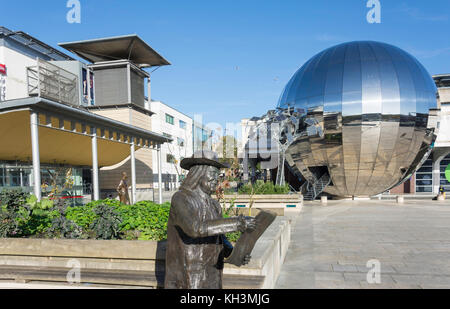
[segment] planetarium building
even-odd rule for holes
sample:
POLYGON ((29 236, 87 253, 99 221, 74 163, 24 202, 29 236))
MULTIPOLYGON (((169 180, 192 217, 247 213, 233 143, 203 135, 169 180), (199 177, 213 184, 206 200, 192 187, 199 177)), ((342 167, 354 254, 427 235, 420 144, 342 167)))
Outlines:
POLYGON ((369 41, 359 41, 337 45, 321 52, 309 60, 295 73, 286 86, 280 98, 276 119, 283 119, 279 139, 284 164, 300 181, 304 194, 314 197, 323 192, 333 195, 345 197, 358 196, 371 196, 384 192, 408 179, 422 164, 431 152, 437 134, 437 88, 429 73, 413 56, 394 46, 384 43, 369 41), (281 114, 289 116, 283 118, 281 114))

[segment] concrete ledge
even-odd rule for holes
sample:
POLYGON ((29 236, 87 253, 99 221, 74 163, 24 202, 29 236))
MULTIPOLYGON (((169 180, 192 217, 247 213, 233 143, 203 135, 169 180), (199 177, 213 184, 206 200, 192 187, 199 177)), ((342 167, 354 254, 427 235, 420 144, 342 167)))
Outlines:
POLYGON ((277 217, 272 224, 261 237, 256 244, 252 252, 252 258, 249 264, 243 267, 237 267, 227 264, 224 270, 224 274, 234 274, 260 276, 264 276, 263 289, 270 289, 274 288, 281 269, 281 267, 285 259, 289 245, 291 232, 291 220, 285 217, 277 217))
POLYGON ((73 257, 119 259, 148 260, 165 259, 165 242, 143 241, 109 240, 71 240, 59 239, 55 240, 45 239, 20 239, 10 238, 8 239, 0 239, 0 256, 6 255, 27 256, 56 257, 73 257))
MULTIPOLYGON (((49 268, 67 268, 70 260, 75 259, 80 263, 81 270, 109 270, 127 273, 135 271, 154 273, 165 273, 165 258, 166 242, 142 241, 108 240, 59 240, 37 239, 11 239, 0 239, 0 267, 14 267, 18 269, 22 267, 49 268)), ((239 268, 232 265, 226 264, 223 275, 239 278, 263 277, 262 288, 274 288, 278 276, 286 255, 290 240, 290 220, 285 217, 277 217, 257 242, 252 253, 252 259, 249 265, 239 268)), ((122 285, 128 284, 119 280, 115 284, 122 285)))
POLYGON ((292 213, 290 212, 298 213, 302 210, 303 204, 303 196, 300 194, 289 194, 285 195, 254 195, 253 197, 249 195, 226 195, 225 198, 226 204, 225 202, 226 207, 230 207, 232 201, 236 208, 248 209, 252 201, 253 201, 252 209, 265 209, 269 210, 280 209, 284 209, 283 213, 292 213))

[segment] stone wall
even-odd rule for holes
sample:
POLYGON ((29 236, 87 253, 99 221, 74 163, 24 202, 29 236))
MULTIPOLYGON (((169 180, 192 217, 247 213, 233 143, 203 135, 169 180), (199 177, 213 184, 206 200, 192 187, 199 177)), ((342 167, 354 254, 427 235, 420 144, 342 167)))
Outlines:
MULTIPOLYGON (((16 266, 66 268, 72 259, 76 259, 80 264, 82 273, 84 269, 94 269, 160 272, 164 271, 166 242, 142 241, 110 240, 58 240, 36 239, 0 239, 0 266, 16 266)), ((290 240, 290 220, 285 217, 277 217, 272 224, 261 237, 256 244, 252 254, 252 259, 249 265, 240 268, 227 264, 223 274, 235 274, 243 276, 265 276, 263 288, 274 288, 277 278, 286 255, 290 240)))

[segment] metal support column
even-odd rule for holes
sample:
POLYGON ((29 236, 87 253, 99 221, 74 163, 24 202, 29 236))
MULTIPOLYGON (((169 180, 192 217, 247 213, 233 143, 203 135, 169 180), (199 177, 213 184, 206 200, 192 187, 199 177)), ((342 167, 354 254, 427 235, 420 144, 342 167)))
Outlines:
POLYGON ((135 154, 135 145, 134 138, 132 138, 132 142, 130 147, 131 157, 131 187, 132 185, 131 191, 132 189, 131 203, 134 204, 137 202, 136 199, 136 173, 135 154))
POLYGON ((33 167, 34 187, 34 194, 40 202, 41 199, 41 184, 40 163, 39 140, 39 135, 38 128, 39 120, 38 113, 34 111, 31 111, 30 120, 31 132, 32 154, 33 167))
POLYGON ((92 179, 93 185, 93 199, 96 201, 100 199, 99 186, 99 180, 98 161, 97 140, 97 129, 95 128, 91 128, 92 140, 92 175, 93 175, 92 179))
POLYGON ((157 151, 158 163, 158 181, 159 199, 159 204, 161 204, 163 203, 162 190, 162 158, 161 145, 158 145, 157 151))

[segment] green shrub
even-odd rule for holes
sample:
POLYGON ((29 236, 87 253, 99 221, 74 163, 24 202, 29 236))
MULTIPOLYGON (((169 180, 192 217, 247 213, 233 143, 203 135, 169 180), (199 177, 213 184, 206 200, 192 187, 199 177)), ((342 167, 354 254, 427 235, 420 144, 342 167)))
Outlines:
POLYGON ((19 233, 20 229, 19 228, 19 224, 17 220, 17 214, 13 211, 10 208, 9 210, 5 204, 4 206, 0 206, 0 236, 1 238, 12 237, 16 237, 19 233))
POLYGON ((101 204, 95 206, 92 211, 95 213, 96 217, 89 227, 93 233, 96 239, 102 239, 106 240, 119 238, 119 227, 122 221, 122 218, 118 212, 112 207, 109 205, 101 204))
MULTIPOLYGON (((0 237, 66 238, 71 239, 114 239, 147 240, 159 241, 167 239, 167 226, 170 210, 170 202, 160 205, 150 201, 139 202, 134 205, 125 205, 116 200, 104 200, 91 202, 84 206, 69 206, 65 201, 59 200, 55 202, 45 199, 40 202, 34 197, 22 192, 16 191, 12 192, 1 192, 0 197, 4 205, 0 207, 0 237)), ((240 237, 241 233, 237 232, 226 235, 234 243, 240 237)), ((232 214, 223 214, 227 216, 232 214)))
POLYGON ((18 237, 22 236, 22 226, 27 224, 30 217, 30 210, 26 205, 26 201, 29 195, 20 189, 14 190, 3 190, 0 194, 0 237, 18 237))
MULTIPOLYGON (((94 235, 92 229, 94 221, 99 219, 99 215, 95 213, 94 209, 99 205, 105 205, 102 209, 106 211, 106 206, 118 214, 120 218, 119 230, 115 237, 118 237, 130 240, 154 240, 159 241, 167 238, 167 225, 170 208, 170 203, 166 203, 162 205, 157 204, 150 201, 145 201, 139 202, 133 205, 125 205, 116 200, 104 200, 92 202, 84 206, 70 207, 67 210, 66 217, 74 222, 78 225, 88 234, 94 235)), ((107 219, 102 223, 108 224, 107 219)))
POLYGON ((122 233, 126 234, 125 239, 132 239, 136 238, 139 240, 154 240, 158 241, 167 239, 167 225, 170 209, 170 204, 166 203, 162 205, 159 205, 149 201, 142 201, 144 202, 139 202, 134 205, 122 205, 118 207, 118 211, 121 215, 123 219, 120 228, 122 233))
POLYGON ((278 185, 275 185, 271 182, 265 182, 261 180, 258 180, 254 185, 250 184, 246 184, 242 186, 239 190, 239 194, 253 195, 251 194, 259 195, 282 194, 287 194, 290 192, 290 188, 288 184, 282 186, 278 185))
POLYGON ((53 201, 46 198, 44 198, 39 202, 36 196, 34 195, 30 195, 30 196, 26 198, 26 205, 32 210, 39 209, 43 210, 50 209, 54 207, 54 203, 53 201))
POLYGON ((13 190, 3 190, 0 194, 0 205, 5 205, 9 209, 14 210, 18 210, 19 208, 20 207, 25 205, 28 197, 30 195, 24 192, 20 189, 15 189, 13 190))
POLYGON ((73 239, 77 239, 82 238, 83 234, 82 228, 72 221, 68 219, 63 215, 61 215, 56 217, 51 221, 51 225, 45 229, 47 237, 56 238, 73 239))
POLYGON ((93 211, 94 206, 95 207, 93 203, 89 203, 88 205, 82 206, 68 207, 66 210, 65 214, 66 218, 74 222, 75 223, 87 232, 94 221, 96 217, 96 215, 93 211))

